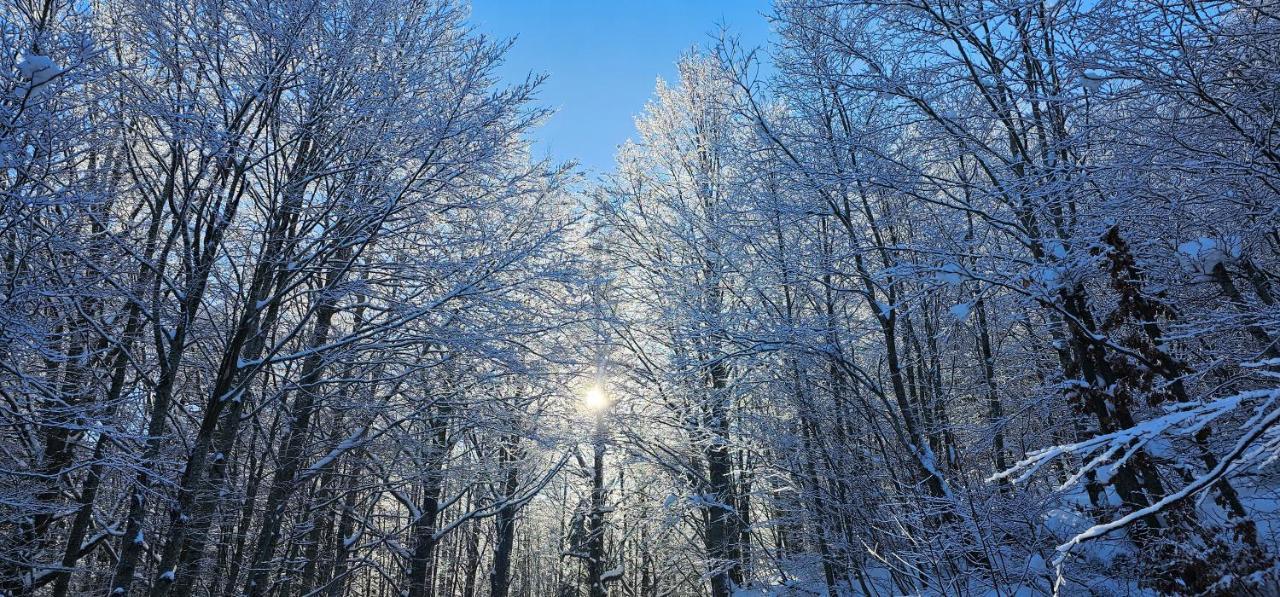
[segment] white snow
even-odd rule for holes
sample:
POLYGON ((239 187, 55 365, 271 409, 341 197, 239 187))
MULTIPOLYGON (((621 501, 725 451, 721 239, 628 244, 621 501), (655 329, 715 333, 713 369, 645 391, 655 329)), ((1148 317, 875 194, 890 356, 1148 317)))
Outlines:
POLYGON ((345 439, 332 449, 324 456, 309 466, 303 474, 305 478, 313 475, 321 471, 346 452, 360 445, 368 431, 368 427, 363 427, 345 439))
POLYGON ((42 85, 62 72, 50 57, 37 54, 26 55, 19 63, 18 67, 23 76, 31 81, 32 88, 42 85))
POLYGON ((1108 73, 1097 69, 1087 69, 1082 73, 1081 82, 1082 87, 1091 94, 1097 93, 1109 77, 1108 73))
POLYGON ((949 262, 940 267, 939 271, 934 275, 934 279, 939 282, 951 285, 955 285, 960 283, 964 280, 965 269, 957 263, 949 262))
POLYGON ((22 78, 26 79, 30 82, 18 86, 14 93, 20 98, 41 93, 45 88, 46 83, 58 75, 62 73, 62 69, 56 65, 50 57, 38 54, 30 54, 23 57, 17 65, 22 78))
POLYGON ((1063 259, 1067 257, 1068 253, 1066 247, 1060 240, 1051 238, 1045 241, 1045 248, 1049 254, 1058 259, 1063 259))
POLYGON ((1178 245, 1178 252, 1185 267, 1195 272, 1208 274, 1213 271, 1218 265, 1228 264, 1241 257, 1241 244, 1238 238, 1217 239, 1205 237, 1201 237, 1178 245))
POLYGON ((733 506, 715 498, 716 497, 704 494, 696 494, 689 496, 688 500, 694 507, 708 509, 719 509, 732 512, 737 511, 733 506))
POLYGON ((623 575, 623 568, 620 566, 603 572, 600 577, 601 582, 609 582, 621 578, 623 575))
POLYGON ((1032 271, 1031 275, 1032 279, 1044 285, 1049 286, 1056 285, 1061 276, 1057 268, 1047 267, 1042 267, 1032 271))
POLYGON ((959 321, 963 321, 967 318, 971 311, 973 306, 972 303, 966 302, 949 307, 949 311, 952 316, 959 321))
POLYGON ((1034 293, 1046 294, 1057 290, 1061 285, 1063 274, 1062 270, 1058 268, 1050 266, 1040 266, 1032 268, 1028 275, 1030 282, 1035 286, 1030 290, 1034 293))

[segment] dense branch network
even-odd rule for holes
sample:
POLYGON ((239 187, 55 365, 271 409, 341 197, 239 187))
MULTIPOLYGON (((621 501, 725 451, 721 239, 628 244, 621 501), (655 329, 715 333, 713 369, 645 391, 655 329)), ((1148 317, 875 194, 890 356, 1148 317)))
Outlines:
POLYGON ((776 0, 769 45, 745 49, 730 37, 679 58, 677 81, 659 81, 613 171, 595 178, 533 156, 529 140, 548 113, 536 103, 542 76, 505 83, 498 70, 513 44, 476 33, 460 0, 0 1, 0 533, 0 595, 553 596, 992 594, 1271 594, 1280 592, 1276 460, 1280 442, 1280 14, 1264 1, 776 0))

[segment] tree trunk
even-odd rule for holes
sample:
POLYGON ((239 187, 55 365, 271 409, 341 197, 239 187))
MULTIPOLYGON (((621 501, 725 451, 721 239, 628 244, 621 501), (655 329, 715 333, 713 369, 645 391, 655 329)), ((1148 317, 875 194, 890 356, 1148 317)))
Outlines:
MULTIPOLYGON (((292 409, 288 416, 290 420, 283 443, 279 462, 265 503, 265 516, 252 557, 245 594, 252 597, 257 597, 266 593, 271 569, 271 561, 285 516, 284 508, 295 487, 295 479, 303 463, 305 445, 309 435, 311 422, 315 414, 320 378, 325 368, 325 357, 319 349, 329 342, 332 320, 337 311, 334 301, 330 299, 319 305, 309 348, 312 352, 304 361, 292 409)), ((327 288, 337 281, 332 275, 327 288)))
POLYGON ((448 405, 441 405, 430 423, 431 434, 427 457, 429 467, 425 475, 419 515, 412 525, 413 550, 408 573, 408 597, 430 597, 433 593, 432 572, 434 568, 435 551, 437 544, 436 533, 439 511, 439 502, 443 488, 443 467, 448 454, 448 434, 451 409, 448 405))
POLYGON ((502 491, 503 499, 508 500, 499 510, 495 520, 496 542, 494 554, 494 568, 491 578, 490 597, 507 597, 510 591, 510 579, 511 559, 514 543, 516 518, 520 507, 510 502, 517 492, 519 479, 516 463, 518 437, 508 437, 504 446, 500 448, 500 464, 505 473, 502 491))

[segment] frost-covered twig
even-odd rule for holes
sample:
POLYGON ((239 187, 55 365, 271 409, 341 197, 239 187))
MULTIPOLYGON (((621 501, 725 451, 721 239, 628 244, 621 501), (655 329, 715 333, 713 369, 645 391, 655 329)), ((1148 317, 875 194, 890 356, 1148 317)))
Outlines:
POLYGON ((1051 447, 1034 452, 1008 469, 991 476, 988 481, 1010 479, 1016 483, 1025 481, 1047 463, 1061 456, 1075 454, 1087 459, 1084 465, 1059 488, 1064 490, 1075 485, 1090 472, 1105 466, 1112 470, 1121 466, 1144 446, 1161 436, 1192 436, 1212 422, 1252 404, 1252 415, 1239 427, 1239 435, 1231 450, 1222 456, 1213 468, 1152 504, 1111 521, 1094 525, 1059 546, 1056 561, 1060 563, 1075 546, 1125 527, 1139 519, 1157 513, 1210 487, 1218 480, 1251 463, 1267 460, 1275 450, 1275 446, 1268 444, 1250 450, 1280 419, 1280 387, 1243 392, 1204 403, 1181 407, 1163 416, 1139 423, 1131 428, 1070 444, 1051 447))

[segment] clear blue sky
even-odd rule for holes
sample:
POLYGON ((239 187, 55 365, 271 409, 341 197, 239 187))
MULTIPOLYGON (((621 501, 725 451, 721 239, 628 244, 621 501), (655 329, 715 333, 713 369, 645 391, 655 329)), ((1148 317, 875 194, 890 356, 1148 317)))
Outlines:
POLYGON ((509 80, 521 80, 529 72, 543 72, 550 76, 540 95, 541 103, 558 111, 537 135, 536 152, 561 160, 576 159, 584 166, 598 172, 611 170, 616 147, 634 134, 633 118, 651 97, 657 77, 675 81, 675 62, 684 51, 696 45, 708 46, 722 23, 739 36, 745 46, 763 46, 767 40, 770 26, 764 15, 770 11, 770 0, 472 0, 472 22, 481 33, 500 38, 517 38, 500 73, 509 80))

